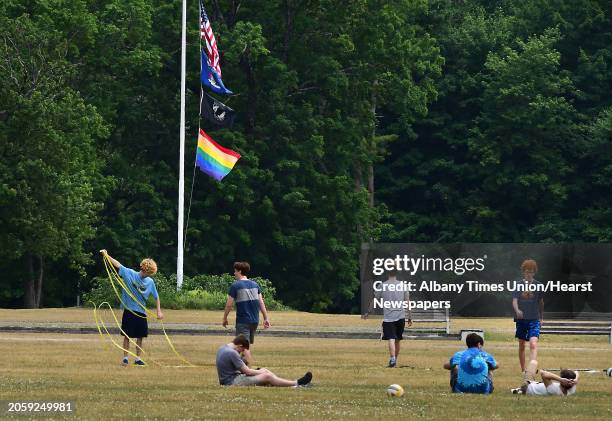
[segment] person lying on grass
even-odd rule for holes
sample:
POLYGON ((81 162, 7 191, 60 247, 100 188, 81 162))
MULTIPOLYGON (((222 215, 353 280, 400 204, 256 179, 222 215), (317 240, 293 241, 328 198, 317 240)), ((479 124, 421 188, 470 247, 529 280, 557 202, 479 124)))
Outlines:
POLYGON ((522 394, 532 396, 545 396, 549 395, 560 396, 566 396, 575 394, 579 376, 577 372, 567 369, 561 369, 559 375, 554 374, 543 370, 538 370, 538 362, 535 360, 531 360, 523 377, 523 383, 520 388, 512 389, 512 393, 517 394, 522 394), (536 375, 539 371, 542 382, 536 382, 536 375))
POLYGON ((220 347, 216 356, 216 365, 220 384, 227 386, 249 386, 253 385, 260 386, 297 387, 304 386, 310 383, 312 379, 312 372, 307 372, 302 378, 295 380, 289 380, 277 377, 274 373, 264 368, 254 369, 249 368, 240 357, 241 352, 249 349, 250 344, 248 339, 242 335, 238 335, 229 343, 220 347))

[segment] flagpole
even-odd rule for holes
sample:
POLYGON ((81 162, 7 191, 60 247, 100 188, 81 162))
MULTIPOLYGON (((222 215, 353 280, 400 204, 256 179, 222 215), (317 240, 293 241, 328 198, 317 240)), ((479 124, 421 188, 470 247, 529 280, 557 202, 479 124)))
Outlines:
POLYGON ((184 237, 183 233, 184 215, 184 161, 185 139, 185 102, 186 80, 186 28, 187 0, 182 0, 182 26, 181 49, 181 99, 180 122, 180 141, 179 164, 179 187, 178 210, 178 232, 177 273, 177 290, 181 289, 183 281, 183 245, 184 237))

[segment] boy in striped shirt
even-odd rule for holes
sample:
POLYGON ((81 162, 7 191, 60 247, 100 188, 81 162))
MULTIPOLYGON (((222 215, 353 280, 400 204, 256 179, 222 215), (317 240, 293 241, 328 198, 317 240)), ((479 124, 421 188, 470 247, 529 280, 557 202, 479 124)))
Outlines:
MULTIPOLYGON (((259 323, 259 312, 261 312, 264 318, 264 328, 270 328, 270 323, 268 314, 259 285, 254 281, 250 280, 247 276, 250 270, 250 266, 248 262, 236 262, 233 264, 235 281, 230 288, 224 312, 222 324, 225 328, 228 324, 228 315, 232 308, 234 303, 236 303, 236 336, 243 335, 248 339, 250 344, 254 344, 254 336, 259 323)), ((252 356, 249 349, 243 349, 243 357, 245 362, 249 367, 252 362, 252 356)))

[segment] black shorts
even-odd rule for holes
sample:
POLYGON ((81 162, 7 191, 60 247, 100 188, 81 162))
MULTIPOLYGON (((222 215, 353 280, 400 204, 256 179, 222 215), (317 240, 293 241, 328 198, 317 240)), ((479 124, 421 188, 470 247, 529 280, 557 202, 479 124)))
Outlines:
POLYGON ((401 319, 393 322, 384 322, 384 320, 382 324, 383 332, 382 340, 387 340, 391 339, 402 340, 403 338, 403 334, 405 327, 405 319, 401 319))
POLYGON ((134 312, 140 316, 135 315, 129 310, 125 309, 123 313, 122 319, 122 323, 121 328, 123 332, 121 332, 122 336, 127 336, 131 338, 143 338, 148 336, 148 324, 146 316, 144 313, 134 312))

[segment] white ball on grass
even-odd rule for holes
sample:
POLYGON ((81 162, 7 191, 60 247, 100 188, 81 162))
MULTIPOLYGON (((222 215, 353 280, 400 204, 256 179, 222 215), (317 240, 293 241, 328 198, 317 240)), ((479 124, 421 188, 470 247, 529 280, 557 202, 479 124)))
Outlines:
POLYGON ((400 397, 404 395, 404 391, 403 387, 397 384, 393 384, 387 387, 387 395, 391 397, 400 397))

